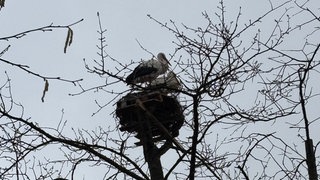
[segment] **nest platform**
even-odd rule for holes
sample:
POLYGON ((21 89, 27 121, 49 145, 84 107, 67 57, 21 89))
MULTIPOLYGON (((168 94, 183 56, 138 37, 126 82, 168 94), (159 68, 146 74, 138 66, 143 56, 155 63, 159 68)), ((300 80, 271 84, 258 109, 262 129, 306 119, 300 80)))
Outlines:
POLYGON ((153 138, 151 139, 155 142, 160 141, 166 139, 163 129, 159 127, 159 124, 155 123, 155 119, 163 125, 171 136, 175 137, 179 135, 179 131, 184 121, 184 117, 181 106, 175 96, 169 96, 166 94, 161 93, 161 91, 153 91, 149 92, 130 93, 120 99, 117 103, 116 115, 119 119, 120 125, 120 131, 126 131, 132 133, 136 133, 136 137, 141 140, 147 134, 153 138))

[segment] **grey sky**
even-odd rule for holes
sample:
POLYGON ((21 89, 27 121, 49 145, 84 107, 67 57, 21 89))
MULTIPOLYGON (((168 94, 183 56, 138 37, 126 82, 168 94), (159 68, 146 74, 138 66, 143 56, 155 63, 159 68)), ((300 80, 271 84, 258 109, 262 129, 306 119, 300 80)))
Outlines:
MULTIPOLYGON (((175 47, 172 41, 176 39, 172 34, 148 18, 148 14, 162 22, 174 21, 179 25, 183 23, 192 27, 202 26, 205 22, 200 13, 207 11, 211 16, 217 11, 218 1, 201 1, 182 0, 174 1, 170 0, 158 1, 153 0, 121 1, 114 0, 82 1, 75 0, 63 1, 45 1, 41 0, 21 1, 13 1, 7 0, 6 5, 0 12, 0 37, 51 24, 58 25, 66 25, 84 18, 84 21, 72 27, 74 34, 74 42, 67 50, 66 54, 62 53, 67 31, 63 29, 50 32, 34 32, 18 40, 13 39, 8 42, 1 42, 0 50, 9 44, 13 45, 3 58, 22 64, 28 64, 32 70, 47 76, 61 76, 67 79, 85 78, 84 83, 87 87, 103 84, 104 80, 86 73, 83 63, 83 58, 89 61, 95 58, 100 58, 96 55, 98 40, 98 21, 96 13, 100 12, 103 27, 107 29, 106 38, 108 46, 106 50, 113 57, 124 63, 150 58, 149 54, 142 50, 136 41, 137 40, 149 51, 155 54, 162 52, 168 54, 173 53, 175 47)), ((12 81, 13 97, 25 107, 25 115, 41 125, 56 127, 64 108, 64 119, 68 120, 67 127, 93 129, 99 126, 107 127, 114 126, 115 121, 110 113, 114 112, 115 106, 110 105, 95 116, 90 117, 97 109, 94 99, 102 103, 106 102, 111 98, 109 94, 103 93, 86 93, 79 96, 68 96, 69 93, 77 93, 78 89, 71 84, 55 81, 49 81, 49 90, 44 103, 40 102, 44 85, 44 81, 9 66, 0 64, 1 77, 6 69, 12 81)), ((233 1, 226 0, 227 14, 230 21, 234 20, 241 4, 243 13, 241 24, 261 15, 269 6, 268 1, 244 0, 233 1)), ((284 130, 274 125, 266 129, 262 123, 253 128, 261 131, 274 131, 300 144, 302 140, 297 138, 296 130, 289 129, 288 125, 284 130)), ((79 173, 78 177, 89 179, 97 173, 88 172, 79 173)), ((315 7, 320 7, 320 1, 313 1, 315 7)), ((246 98, 245 96, 238 99, 241 105, 246 98)), ((264 23, 261 27, 269 28, 268 23, 264 23)), ((129 88, 123 84, 118 88, 129 88)), ((310 114, 315 113, 316 109, 311 109, 310 114)), ((318 128, 312 128, 312 133, 316 132, 318 128)), ((319 91, 319 83, 314 88, 319 91)), ((187 138, 183 133, 179 138, 187 138)), ((141 149, 137 148, 137 153, 142 153, 141 149)), ((109 63, 110 69, 113 69, 113 64, 109 63)), ((0 78, 0 84, 6 79, 0 78)), ((163 162, 168 162, 170 155, 163 162)), ((217 127, 216 131, 224 132, 217 127)), ((72 132, 65 130, 67 134, 72 132)), ((270 24, 274 21, 270 19, 270 24)), ((319 102, 309 102, 315 104, 319 102)), ((283 122, 281 126, 287 124, 283 122)))

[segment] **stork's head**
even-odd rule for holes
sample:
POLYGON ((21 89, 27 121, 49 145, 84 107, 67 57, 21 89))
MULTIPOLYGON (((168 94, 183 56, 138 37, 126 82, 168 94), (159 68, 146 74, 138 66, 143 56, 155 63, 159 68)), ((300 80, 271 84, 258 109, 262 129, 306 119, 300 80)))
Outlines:
POLYGON ((164 53, 160 52, 157 56, 157 58, 160 62, 164 64, 168 64, 171 65, 167 58, 166 57, 164 53))

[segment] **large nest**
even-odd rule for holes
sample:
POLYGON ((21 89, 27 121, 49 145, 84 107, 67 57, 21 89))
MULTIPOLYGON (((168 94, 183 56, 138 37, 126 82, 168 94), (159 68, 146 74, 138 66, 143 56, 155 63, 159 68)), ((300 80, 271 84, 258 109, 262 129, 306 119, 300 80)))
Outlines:
POLYGON ((178 136, 179 130, 183 124, 184 120, 184 116, 180 105, 177 99, 173 96, 169 96, 158 91, 149 92, 129 93, 117 102, 117 107, 116 114, 120 121, 120 130, 122 131, 133 132, 137 133, 137 138, 141 139, 144 133, 148 131, 151 131, 152 136, 155 141, 166 139, 163 130, 159 126, 159 124, 155 123, 155 119, 161 123, 166 129, 172 137, 178 136))

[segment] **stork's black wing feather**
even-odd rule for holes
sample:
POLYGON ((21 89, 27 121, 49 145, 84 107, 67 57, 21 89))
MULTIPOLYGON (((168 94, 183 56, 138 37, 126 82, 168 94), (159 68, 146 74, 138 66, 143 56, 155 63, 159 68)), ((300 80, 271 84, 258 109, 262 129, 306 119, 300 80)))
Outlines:
POLYGON ((159 70, 158 69, 154 67, 142 66, 143 67, 140 66, 136 67, 132 73, 126 78, 126 83, 130 84, 131 83, 135 80, 134 79, 144 76, 154 73, 155 73, 159 70))

